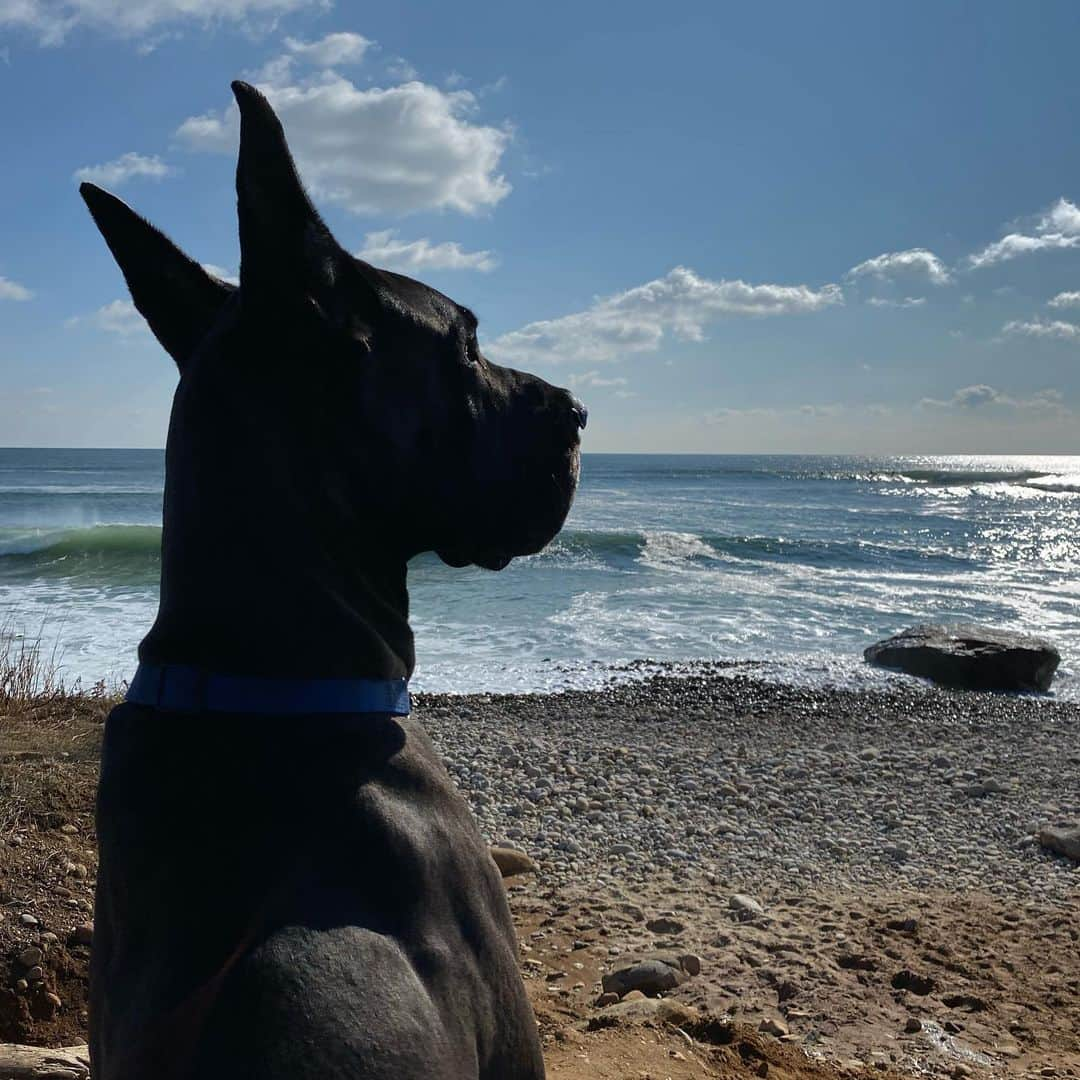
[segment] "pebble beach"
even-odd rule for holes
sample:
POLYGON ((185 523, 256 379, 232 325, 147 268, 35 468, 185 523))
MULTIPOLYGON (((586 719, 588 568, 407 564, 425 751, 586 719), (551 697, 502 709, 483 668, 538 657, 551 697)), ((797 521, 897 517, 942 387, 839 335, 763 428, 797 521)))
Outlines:
POLYGON ((536 859, 551 883, 642 884, 662 872, 680 878, 702 877, 751 889, 778 882, 816 887, 974 888, 999 897, 1059 901, 1074 895, 1080 883, 1078 864, 1047 853, 1035 838, 1040 827, 1080 820, 1080 707, 1040 698, 942 692, 900 680, 889 692, 856 692, 788 687, 721 669, 689 678, 659 676, 598 691, 516 696, 419 696, 416 708, 491 843, 521 847, 536 859))
POLYGON ((710 1016, 798 1047, 807 1057, 853 1076, 893 1071, 908 1075, 1074 1077, 1080 1073, 1080 864, 1043 846, 1041 830, 1080 821, 1080 708, 1045 698, 940 691, 900 678, 888 692, 807 689, 766 682, 737 669, 719 667, 688 678, 663 675, 598 691, 526 696, 421 697, 417 709, 489 841, 527 852, 537 871, 509 882, 527 980, 551 1061, 589 1061, 590 1033, 636 1021, 700 1032, 710 1016))

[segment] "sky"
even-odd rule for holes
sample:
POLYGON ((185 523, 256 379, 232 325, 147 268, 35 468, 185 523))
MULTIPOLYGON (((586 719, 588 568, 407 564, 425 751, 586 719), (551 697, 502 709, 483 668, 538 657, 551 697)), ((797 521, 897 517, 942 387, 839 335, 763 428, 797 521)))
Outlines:
POLYGON ((84 178, 117 193, 222 278, 238 273, 233 175, 238 125, 228 83, 239 76, 261 87, 279 112, 307 187, 342 245, 371 262, 420 278, 476 311, 486 355, 572 388, 590 409, 586 451, 940 453, 1080 451, 1080 6, 1071 0, 894 2, 643 3, 631 0, 536 4, 415 2, 364 5, 330 0, 0 0, 0 407, 0 446, 163 446, 176 372, 132 308, 119 273, 76 192, 84 178))

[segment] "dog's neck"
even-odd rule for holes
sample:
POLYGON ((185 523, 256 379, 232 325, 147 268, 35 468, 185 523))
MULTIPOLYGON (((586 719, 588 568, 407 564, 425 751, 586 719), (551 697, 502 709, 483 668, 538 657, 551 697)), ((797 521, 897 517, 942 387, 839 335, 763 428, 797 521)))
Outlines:
POLYGON ((274 677, 395 679, 410 676, 414 665, 413 637, 409 627, 406 558, 396 550, 373 507, 334 496, 334 478, 310 474, 311 463, 259 432, 257 420, 235 416, 198 426, 196 438, 175 408, 167 453, 160 608, 155 624, 140 647, 140 658, 149 662, 191 664, 217 673, 274 677))

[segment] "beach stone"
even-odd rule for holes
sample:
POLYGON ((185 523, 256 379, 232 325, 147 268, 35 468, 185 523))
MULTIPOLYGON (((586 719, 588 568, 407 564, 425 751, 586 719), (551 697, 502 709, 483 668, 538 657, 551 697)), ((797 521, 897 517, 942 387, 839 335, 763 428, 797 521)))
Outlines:
POLYGON ((647 996, 653 996, 675 988, 685 981, 688 976, 679 968, 657 958, 633 963, 603 975, 602 980, 602 991, 615 993, 624 998, 633 991, 638 991, 647 996))
POLYGON ((746 921, 764 915, 764 907, 755 899, 745 894, 734 894, 729 899, 729 908, 736 913, 740 920, 746 921))
POLYGON ((925 996, 933 992, 936 988, 936 982, 930 977, 919 974, 908 969, 904 969, 896 973, 891 980, 891 985, 895 989, 908 991, 920 996, 925 996))
POLYGON ((1080 862, 1080 826, 1073 826, 1058 828, 1046 826, 1038 831, 1037 838, 1042 846, 1075 861, 1080 862))
POLYGON ((774 1018, 766 1018, 759 1023, 759 1031, 773 1036, 779 1038, 786 1036, 789 1032, 786 1026, 774 1018))
POLYGON ((503 878, 507 878, 528 873, 535 874, 539 872, 539 868, 532 858, 524 852, 514 848, 499 846, 491 846, 489 851, 503 878))
POLYGON ((43 951, 37 947, 30 947, 20 952, 17 958, 19 963, 25 968, 32 968, 41 964, 43 957, 43 951))
POLYGON ((94 931, 93 924, 84 924, 75 927, 72 931, 70 937, 71 944, 87 946, 92 944, 94 931))
POLYGON ((62 1004, 61 999, 54 992, 46 991, 32 994, 30 1001, 30 1013, 36 1019, 47 1020, 52 1019, 62 1004))
POLYGON ((642 996, 633 997, 629 995, 622 1001, 608 1006, 604 1011, 604 1023, 609 1022, 612 1017, 630 1023, 654 1020, 670 1024, 679 1028, 701 1021, 701 1015, 696 1009, 680 1002, 664 998, 649 998, 642 996))
POLYGON ((921 624, 864 649, 864 658, 869 663, 927 678, 940 685, 956 689, 987 691, 1048 691, 1060 660, 1060 652, 1043 639, 970 624, 943 625, 921 624))
POLYGON ((682 933, 686 928, 685 924, 675 918, 668 916, 659 916, 646 922, 646 927, 650 932, 660 935, 676 935, 682 933))
POLYGON ((688 953, 678 957, 678 961, 683 970, 690 976, 695 976, 699 974, 701 970, 701 959, 695 954, 688 953))
POLYGON ((39 920, 34 916, 28 913, 24 913, 20 915, 20 922, 23 926, 34 927, 39 925, 39 920))

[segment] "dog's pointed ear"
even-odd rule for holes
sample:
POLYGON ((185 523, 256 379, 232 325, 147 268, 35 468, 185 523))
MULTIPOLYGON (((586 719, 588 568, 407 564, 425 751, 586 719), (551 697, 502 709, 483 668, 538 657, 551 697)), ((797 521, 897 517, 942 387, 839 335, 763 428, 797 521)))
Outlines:
POLYGON ((241 285, 245 300, 282 296, 301 291, 320 301, 319 293, 333 289, 341 262, 347 257, 322 220, 303 188, 280 122, 266 98, 251 85, 236 80, 232 85, 241 117, 240 145, 236 176, 241 256, 241 285))
POLYGON ((164 235, 117 198, 92 184, 83 182, 79 190, 123 274, 136 308, 147 321, 156 338, 182 370, 191 354, 208 331, 234 287, 212 276, 198 263, 187 256, 164 235))
POLYGON ((285 138, 283 127, 266 98, 251 85, 238 81, 231 84, 240 112, 240 144, 237 168, 237 188, 241 259, 241 293, 245 305, 260 309, 266 315, 289 308, 297 298, 313 305, 328 324, 369 349, 381 302, 378 272, 348 254, 336 241, 305 192, 285 138))

